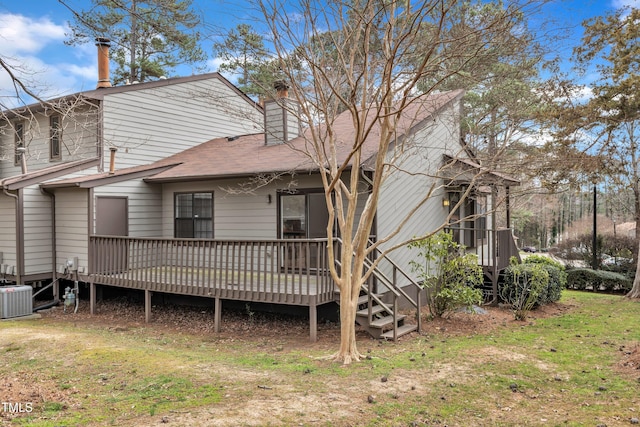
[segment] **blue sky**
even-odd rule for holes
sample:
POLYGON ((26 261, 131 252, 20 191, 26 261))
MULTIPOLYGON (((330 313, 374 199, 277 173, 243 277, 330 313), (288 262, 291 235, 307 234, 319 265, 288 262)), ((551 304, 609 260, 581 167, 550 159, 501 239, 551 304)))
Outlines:
MULTIPOLYGON (((34 86, 46 98, 95 88, 97 78, 96 49, 92 43, 82 46, 65 46, 64 41, 68 32, 67 23, 72 17, 71 12, 56 0, 0 0, 0 57, 23 66, 23 77, 34 86)), ((585 19, 600 15, 624 5, 640 5, 640 0, 559 0, 545 7, 541 15, 536 18, 542 22, 556 20, 554 24, 569 30, 573 36, 573 40, 578 40, 580 35, 580 24, 585 19)), ((235 0, 194 0, 194 7, 203 14, 203 33, 216 34, 223 27, 233 27, 238 23, 243 10, 235 0)), ((65 0, 68 5, 77 10, 85 8, 90 4, 90 0, 65 0)), ((6 73, 0 72, 0 97, 10 86, 10 81, 6 73)), ((575 43, 569 41, 557 50, 561 56, 568 58, 575 43)), ((210 58, 205 67, 205 71, 217 71, 215 58, 210 58)), ((210 42, 204 42, 205 51, 211 56, 210 42)), ((182 75, 192 74, 189 69, 182 69, 177 72, 182 75)))

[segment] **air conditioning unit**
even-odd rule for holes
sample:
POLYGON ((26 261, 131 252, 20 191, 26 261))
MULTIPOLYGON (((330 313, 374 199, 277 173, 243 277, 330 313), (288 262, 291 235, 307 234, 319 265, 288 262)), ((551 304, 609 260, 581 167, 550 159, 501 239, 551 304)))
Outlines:
POLYGON ((32 314, 33 309, 32 296, 32 286, 8 286, 0 287, 0 319, 5 319, 29 315, 32 314))

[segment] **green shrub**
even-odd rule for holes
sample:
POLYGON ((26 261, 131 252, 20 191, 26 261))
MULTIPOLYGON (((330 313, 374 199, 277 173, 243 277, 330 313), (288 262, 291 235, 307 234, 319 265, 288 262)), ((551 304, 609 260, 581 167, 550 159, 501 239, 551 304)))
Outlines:
POLYGON ((538 264, 549 265, 557 268, 564 271, 564 265, 561 263, 547 256, 541 255, 530 255, 523 258, 523 263, 532 264, 538 264))
POLYGON ((418 249, 417 261, 411 261, 412 271, 417 272, 424 286, 427 290, 427 302, 431 315, 435 317, 442 317, 462 307, 470 307, 482 302, 482 290, 478 288, 483 282, 483 272, 475 254, 465 254, 464 247, 454 241, 451 233, 442 232, 409 245, 411 248, 418 249))
POLYGON ((609 292, 615 291, 626 292, 630 290, 633 282, 627 277, 621 274, 613 272, 600 270, 594 270, 586 268, 577 268, 568 271, 567 283, 567 287, 571 289, 580 290, 606 291, 609 292))
POLYGON ((549 281, 547 286, 541 293, 537 302, 537 305, 543 305, 551 302, 555 302, 559 300, 561 296, 561 291, 566 288, 567 282, 567 274, 563 264, 548 257, 540 255, 532 255, 527 257, 523 261, 524 264, 537 264, 542 266, 549 274, 549 281))
POLYGON ((533 263, 527 264, 528 263, 519 264, 513 263, 505 270, 505 279, 499 290, 500 298, 511 307, 517 320, 525 320, 528 312, 536 306, 540 304, 540 299, 544 300, 548 298, 547 288, 549 283, 549 274, 545 265, 533 263))

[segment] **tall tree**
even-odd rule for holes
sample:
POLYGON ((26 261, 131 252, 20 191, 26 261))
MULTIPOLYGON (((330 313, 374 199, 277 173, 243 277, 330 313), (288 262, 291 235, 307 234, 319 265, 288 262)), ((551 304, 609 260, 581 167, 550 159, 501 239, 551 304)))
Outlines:
MULTIPOLYGON (((199 44, 200 35, 196 29, 201 21, 192 8, 192 0, 92 0, 90 9, 77 12, 70 8, 76 18, 70 23, 71 33, 66 43, 72 45, 91 42, 97 37, 109 38, 112 42, 111 59, 117 64, 112 77, 113 83, 142 82, 166 76, 179 64, 196 64, 207 59, 199 44)), ((59 0, 64 4, 66 0, 59 0)))
POLYGON ((223 62, 219 67, 219 71, 238 75, 237 82, 238 87, 249 96, 265 96, 269 91, 274 81, 280 80, 277 74, 277 67, 265 46, 264 37, 247 24, 241 23, 229 31, 225 38, 213 44, 214 55, 218 56, 223 62))
MULTIPOLYGON (((505 22, 522 13, 526 1, 506 2, 490 17, 454 32, 457 21, 454 7, 458 2, 443 0, 416 1, 344 0, 290 2, 258 0, 258 4, 270 29, 277 58, 283 72, 291 86, 291 93, 299 102, 301 119, 313 130, 318 122, 322 122, 322 131, 313 132, 307 143, 307 153, 320 169, 329 215, 326 234, 332 237, 334 220, 342 240, 339 256, 330 246, 328 253, 332 277, 340 289, 341 341, 335 359, 346 364, 360 359, 355 337, 355 318, 359 291, 371 272, 364 260, 383 247, 386 252, 408 242, 398 242, 385 246, 399 233, 399 229, 387 236, 380 236, 374 245, 368 244, 381 190, 386 179, 402 168, 401 157, 389 156, 395 133, 404 119, 410 121, 416 93, 428 94, 444 88, 443 81, 461 72, 484 48, 500 38, 505 22), (376 168, 367 194, 362 194, 356 173, 347 178, 342 173, 350 168, 357 172, 366 160, 376 168), (352 117, 354 138, 343 142, 333 124, 337 114, 346 111, 352 117), (366 138, 376 138, 378 153, 368 160, 362 148, 366 138), (336 155, 347 146, 350 154, 344 162, 336 155), (340 269, 335 268, 334 261, 339 261, 340 269)), ((440 179, 432 181, 432 187, 424 189, 424 202, 434 190, 440 179)), ((400 153, 409 147, 394 145, 392 153, 400 153)))
MULTIPOLYGON (((581 44, 574 49, 574 59, 582 71, 597 72, 598 78, 588 86, 593 94, 587 102, 580 102, 564 105, 557 115, 561 122, 559 140, 576 145, 591 155, 598 165, 593 174, 601 180, 605 174, 624 185, 634 193, 636 240, 640 246, 640 95, 640 9, 632 7, 617 10, 604 16, 584 21, 584 35, 581 44)), ((640 298, 640 263, 638 263, 638 271, 629 297, 640 298)))

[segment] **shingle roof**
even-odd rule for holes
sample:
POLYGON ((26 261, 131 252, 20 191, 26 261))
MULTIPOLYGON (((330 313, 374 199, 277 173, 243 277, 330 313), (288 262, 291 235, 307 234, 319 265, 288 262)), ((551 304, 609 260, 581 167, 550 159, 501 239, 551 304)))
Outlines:
POLYGON ((112 172, 105 172, 79 177, 70 178, 46 182, 41 184, 41 188, 59 188, 70 187, 89 188, 116 183, 133 179, 147 177, 176 165, 170 164, 162 165, 155 163, 146 165, 131 167, 118 170, 112 172))
POLYGON ((220 73, 210 73, 181 77, 175 77, 140 83, 108 87, 78 92, 47 100, 44 102, 39 102, 9 110, 2 111, 2 116, 10 119, 24 111, 35 112, 46 109, 48 105, 55 104, 67 100, 72 100, 82 98, 92 100, 102 100, 108 95, 126 92, 132 92, 140 90, 174 85, 178 84, 210 79, 214 78, 219 80, 237 93, 241 97, 249 103, 259 109, 259 105, 252 100, 224 77, 220 73))
POLYGON ((10 190, 14 190, 22 188, 65 175, 83 170, 99 164, 99 158, 92 158, 57 164, 31 172, 6 178, 0 181, 0 187, 10 190))
MULTIPOLYGON (((264 134, 253 134, 239 137, 232 140, 225 138, 214 139, 160 161, 155 164, 179 164, 144 180, 148 182, 167 182, 214 178, 248 176, 271 173, 299 172, 310 172, 319 169, 308 154, 310 141, 302 135, 286 144, 266 145, 264 134)), ((410 103, 398 124, 394 140, 398 141, 414 129, 423 125, 426 120, 433 117, 448 104, 464 94, 459 90, 414 98, 410 103)), ((338 139, 337 157, 339 162, 347 160, 356 133, 349 112, 345 112, 337 117, 332 127, 338 139)), ((376 154, 378 150, 380 127, 375 123, 362 148, 362 159, 365 161, 376 154)), ((368 120, 372 120, 376 113, 371 113, 368 120)))

